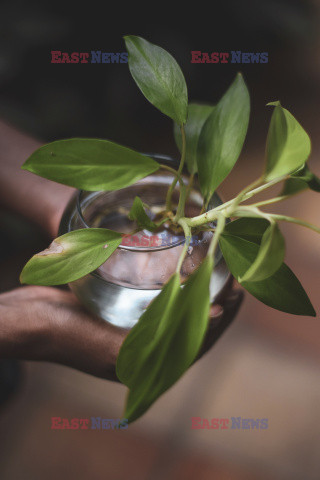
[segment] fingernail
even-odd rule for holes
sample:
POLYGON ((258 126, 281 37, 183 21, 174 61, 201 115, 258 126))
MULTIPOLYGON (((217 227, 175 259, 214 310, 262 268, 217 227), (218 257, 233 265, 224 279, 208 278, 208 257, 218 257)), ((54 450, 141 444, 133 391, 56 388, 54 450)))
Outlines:
POLYGON ((223 310, 222 306, 218 304, 212 304, 210 308, 210 317, 213 317, 218 316, 222 314, 223 310))

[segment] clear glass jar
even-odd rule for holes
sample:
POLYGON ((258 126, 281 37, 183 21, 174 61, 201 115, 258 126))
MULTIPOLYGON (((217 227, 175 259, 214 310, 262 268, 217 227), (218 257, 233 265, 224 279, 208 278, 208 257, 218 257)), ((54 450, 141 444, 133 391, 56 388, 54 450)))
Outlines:
MULTIPOLYGON (((126 188, 117 191, 99 192, 77 192, 68 204, 61 221, 59 235, 63 234, 79 228, 104 227, 127 234, 118 248, 104 264, 95 271, 76 281, 69 284, 70 288, 87 308, 107 321, 122 328, 131 328, 137 321, 147 306, 174 272, 184 243, 183 233, 179 231, 172 232, 165 223, 158 232, 152 233, 146 230, 134 233, 136 226, 127 216, 135 197, 139 196, 148 207, 147 213, 153 219, 164 209, 167 190, 173 179, 172 175, 163 169, 126 188)), ((193 236, 189 249, 180 271, 182 282, 196 269, 205 256, 213 233, 208 231, 193 236)), ((212 276, 210 288, 212 302, 217 297, 227 282, 229 274, 220 250, 216 250, 216 266, 212 276)), ((202 205, 202 197, 195 187, 191 192, 186 209, 186 216, 193 216, 199 213, 202 205)), ((176 166, 175 162, 168 157, 157 155, 151 156, 161 163, 172 166, 176 166)), ((216 194, 210 201, 210 209, 222 203, 216 194)), ((173 204, 178 201, 179 187, 176 186, 173 196, 173 204)))

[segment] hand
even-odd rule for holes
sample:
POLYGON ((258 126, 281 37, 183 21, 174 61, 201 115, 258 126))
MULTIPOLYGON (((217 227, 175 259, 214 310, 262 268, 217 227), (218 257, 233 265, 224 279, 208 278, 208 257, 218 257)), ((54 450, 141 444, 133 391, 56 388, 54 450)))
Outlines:
POLYGON ((122 342, 127 334, 127 330, 119 329, 88 313, 85 309, 71 292, 49 287, 25 286, 0 295, 0 354, 2 358, 17 358, 25 360, 37 360, 55 362, 81 370, 87 373, 112 380, 116 380, 115 371, 116 359, 122 342))
MULTIPOLYGON (((28 286, 16 289, 0 295, 0 358, 17 358, 27 360, 49 361, 66 365, 96 376, 111 380, 117 380, 115 369, 116 361, 120 347, 129 331, 114 326, 88 313, 71 292, 49 287, 38 287, 28 286)), ((208 333, 199 357, 211 347, 233 320, 241 304, 243 295, 241 291, 232 290, 225 298, 222 305, 213 305, 211 309, 211 315, 208 333)))
MULTIPOLYGON (((99 377, 116 380, 115 365, 120 347, 128 331, 114 326, 88 313, 71 292, 49 287, 23 287, 0 295, 0 358, 51 361, 69 366, 99 377)), ((0 167, 1 171, 0 184, 0 205, 9 208, 34 221, 43 228, 50 237, 56 236, 61 215, 74 190, 68 187, 54 183, 25 171, 20 168, 28 156, 42 144, 0 121, 0 138, 1 142, 0 167)), ((211 310, 211 318, 207 335, 199 357, 212 346, 235 317, 242 300, 242 292, 233 292, 220 301, 221 305, 214 305, 211 310)))

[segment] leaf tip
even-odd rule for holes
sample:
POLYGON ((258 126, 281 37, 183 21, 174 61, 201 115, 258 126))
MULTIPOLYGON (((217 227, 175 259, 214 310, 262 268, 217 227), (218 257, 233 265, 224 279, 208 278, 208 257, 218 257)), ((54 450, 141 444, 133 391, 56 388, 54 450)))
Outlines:
POLYGON ((246 86, 246 81, 245 83, 244 77, 242 72, 237 72, 237 74, 236 74, 234 82, 236 83, 240 82, 239 83, 246 86))
POLYGON ((315 317, 317 316, 317 314, 312 304, 311 303, 310 301, 310 313, 307 314, 308 316, 315 317))
POLYGON ((29 163, 28 165, 28 160, 26 160, 20 168, 23 170, 33 171, 30 169, 29 163))
POLYGON ((314 308, 309 298, 308 305, 306 309, 300 313, 300 315, 312 317, 316 317, 317 315, 317 313, 314 308))
POLYGON ((141 37, 134 35, 124 35, 123 38, 125 42, 125 43, 135 40, 133 39, 137 39, 141 38, 141 37))
POLYGON ((280 106, 281 108, 281 102, 278 100, 276 101, 269 102, 265 105, 268 106, 276 106, 274 107, 280 106))

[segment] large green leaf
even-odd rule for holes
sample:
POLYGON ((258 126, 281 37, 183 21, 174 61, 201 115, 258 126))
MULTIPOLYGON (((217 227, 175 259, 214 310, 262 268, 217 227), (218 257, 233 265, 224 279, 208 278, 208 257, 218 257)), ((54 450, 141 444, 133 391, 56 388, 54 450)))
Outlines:
POLYGON ((272 102, 267 104, 275 107, 271 120, 268 134, 266 150, 267 162, 265 172, 265 180, 269 181, 282 176, 292 173, 304 164, 309 156, 311 151, 311 144, 309 136, 298 122, 289 111, 282 107, 279 102, 272 102))
POLYGON ((251 242, 256 243, 260 245, 263 235, 269 226, 270 224, 268 220, 264 218, 250 218, 243 217, 228 223, 225 228, 224 232, 229 234, 238 236, 247 240, 251 242))
POLYGON ((122 236, 118 233, 107 229, 99 228, 86 229, 76 230, 56 238, 47 249, 33 256, 28 262, 23 269, 20 278, 21 283, 40 285, 57 285, 71 282, 93 271, 105 262, 121 243, 122 236))
POLYGON ((159 168, 159 164, 151 158, 107 140, 76 138, 52 142, 37 149, 27 160, 22 167, 24 169, 51 180, 77 188, 90 191, 103 190, 117 190, 132 184, 154 172, 159 168))
POLYGON ((251 281, 260 281, 269 277, 277 271, 281 266, 283 262, 285 254, 285 241, 276 222, 273 222, 265 231, 261 239, 261 244, 256 257, 254 261, 242 277, 238 279, 240 283, 251 281))
POLYGON ((197 154, 198 172, 201 190, 206 200, 209 199, 220 184, 227 176, 234 166, 241 152, 247 131, 250 111, 250 102, 249 93, 241 74, 238 74, 232 84, 216 106, 205 122, 200 134, 197 154))
MULTIPOLYGON (((270 277, 264 280, 255 282, 243 282, 242 284, 245 289, 262 302, 271 307, 291 314, 315 316, 315 311, 305 291, 297 278, 287 265, 284 264, 270 277)), ((223 233, 220 238, 220 247, 229 269, 236 278, 242 277, 254 261, 259 251, 259 245, 246 240, 240 237, 223 233)))
POLYGON ((149 217, 145 211, 143 202, 142 202, 140 198, 136 196, 134 200, 133 204, 128 216, 131 220, 135 220, 139 226, 139 227, 148 229, 150 231, 154 231, 157 227, 157 226, 149 217))
POLYGON ((136 375, 143 364, 144 356, 148 354, 157 332, 162 324, 162 320, 168 313, 171 309, 173 303, 176 299, 180 288, 179 274, 174 274, 163 288, 157 297, 152 301, 135 326, 131 330, 122 345, 117 360, 117 375, 122 382, 129 387, 133 387, 135 383, 134 380, 136 375))
POLYGON ((179 66, 173 57, 166 51, 160 47, 153 44, 138 36, 126 36, 124 37, 128 53, 128 63, 131 74, 139 88, 148 101, 163 113, 171 118, 179 125, 185 124, 187 120, 187 116, 188 96, 186 83, 182 72, 179 66))
POLYGON ((301 191, 308 189, 308 188, 314 191, 320 192, 320 179, 314 174, 310 171, 307 165, 305 165, 297 171, 291 174, 291 177, 285 182, 284 187, 280 195, 292 195, 301 191))
POLYGON ((121 347, 117 362, 117 374, 120 380, 130 388, 124 417, 133 422, 148 409, 156 399, 176 382, 194 361, 201 347, 207 328, 210 303, 209 286, 214 261, 210 258, 206 258, 197 270, 188 280, 183 288, 179 288, 179 276, 175 274, 142 316, 137 324, 131 331, 121 347))
MULTIPOLYGON (((186 142, 186 161, 189 173, 193 174, 197 172, 197 149, 200 133, 203 126, 209 115, 213 110, 215 106, 206 105, 204 104, 190 103, 188 109, 188 118, 185 126, 186 142)), ((181 130, 177 124, 174 124, 174 135, 176 143, 181 153, 182 143, 181 130)))

